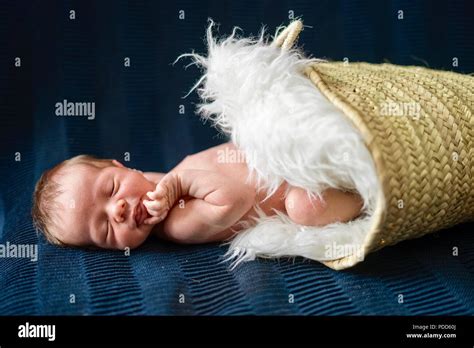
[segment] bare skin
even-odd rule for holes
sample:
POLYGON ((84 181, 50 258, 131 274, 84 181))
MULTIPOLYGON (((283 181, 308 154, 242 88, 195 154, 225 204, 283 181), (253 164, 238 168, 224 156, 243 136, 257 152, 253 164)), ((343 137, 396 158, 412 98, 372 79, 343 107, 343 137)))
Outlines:
POLYGON ((264 201, 265 192, 256 192, 255 181, 246 182, 248 167, 233 144, 226 143, 187 157, 168 173, 142 172, 133 170, 114 160, 106 165, 76 164, 55 175, 63 191, 56 200, 60 207, 57 219, 57 226, 62 226, 53 233, 65 244, 80 246, 96 246, 108 249, 136 248, 152 234, 175 242, 193 244, 228 240, 238 231, 240 222, 249 220, 257 214, 254 208, 257 203, 266 215, 274 215, 276 210, 287 214, 294 222, 304 225, 320 226, 337 221, 345 222, 358 217, 362 203, 358 195, 330 189, 323 193, 324 202, 317 200, 310 201, 304 189, 292 186, 285 198, 288 183, 283 183, 273 195, 264 201))
MULTIPOLYGON (((222 160, 224 154, 234 154, 239 152, 232 143, 226 143, 185 158, 180 164, 167 174, 159 173, 144 173, 148 178, 157 183, 156 189, 148 194, 149 202, 144 202, 151 217, 147 222, 160 225, 155 231, 159 237, 183 243, 200 243, 226 240, 236 232, 238 223, 257 215, 253 206, 257 202, 267 215, 273 215, 275 209, 287 214, 295 223, 311 226, 321 226, 335 222, 346 222, 359 216, 362 205, 361 197, 355 194, 334 189, 327 189, 323 194, 323 201, 316 199, 309 199, 304 189, 297 187, 291 187, 285 199, 284 194, 288 184, 282 184, 275 194, 262 203, 266 193, 256 193, 255 182, 245 183, 248 171, 245 161, 233 161, 230 155, 227 162, 222 160)), ((239 159, 238 155, 233 158, 239 159)))

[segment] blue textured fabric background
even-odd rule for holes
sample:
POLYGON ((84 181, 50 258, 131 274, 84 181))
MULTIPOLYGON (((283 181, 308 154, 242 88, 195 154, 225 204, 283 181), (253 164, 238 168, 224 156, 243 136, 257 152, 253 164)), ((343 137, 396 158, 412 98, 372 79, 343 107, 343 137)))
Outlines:
POLYGON ((467 224, 388 248, 368 256, 365 262, 349 270, 336 272, 317 263, 299 258, 279 261, 263 260, 247 263, 231 272, 220 260, 226 248, 218 245, 183 246, 152 240, 127 256, 120 252, 61 249, 47 244, 34 233, 30 218, 31 196, 35 182, 46 168, 74 155, 85 153, 122 160, 125 152, 130 152, 129 166, 150 171, 168 171, 185 156, 226 141, 194 115, 195 94, 182 98, 200 75, 195 66, 184 70, 186 62, 170 65, 179 54, 192 51, 204 52, 204 36, 208 16, 220 24, 219 33, 229 35, 233 26, 240 26, 246 35, 257 35, 263 23, 272 35, 278 25, 288 23, 289 10, 302 17, 307 26, 299 40, 308 54, 331 59, 421 65, 467 73, 474 72, 474 10, 470 1, 253 1, 178 1, 171 3, 156 1, 82 1, 1 1, 0 13, 0 243, 39 243, 39 258, 36 263, 26 259, 0 258, 0 315, 97 314, 200 315, 269 314, 361 315, 474 314, 474 245, 473 224, 467 224), (82 117, 56 117, 54 104, 63 100, 96 102, 96 118, 92 121, 82 117), (131 67, 124 67, 123 57, 131 57, 131 67), (14 57, 21 57, 21 67, 14 67, 14 57), (76 20, 69 20, 70 9, 76 10, 76 20), (458 57, 459 67, 452 67, 453 57, 458 57), (403 20, 397 19, 397 10, 403 10, 403 20), (184 10, 185 20, 178 19, 180 9, 184 10), (453 256, 453 247, 459 248, 459 256, 453 256), (181 104, 185 107, 185 115, 178 113, 181 104), (75 295, 75 304, 70 303, 70 295, 75 295), (22 161, 14 161, 18 152, 22 161))

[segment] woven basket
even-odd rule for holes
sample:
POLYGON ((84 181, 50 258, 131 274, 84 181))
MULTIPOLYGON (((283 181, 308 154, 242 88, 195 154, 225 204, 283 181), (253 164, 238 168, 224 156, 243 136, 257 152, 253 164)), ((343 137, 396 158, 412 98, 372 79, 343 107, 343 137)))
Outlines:
MULTIPOLYGON (((373 158, 384 195, 378 198, 373 223, 363 246, 364 255, 388 245, 392 245, 403 240, 419 237, 431 232, 474 219, 474 77, 455 73, 411 66, 406 67, 384 64, 324 62, 307 65, 304 73, 327 98, 347 116, 361 134, 373 158)), ((302 28, 301 21, 295 21, 277 36, 273 44, 284 49, 290 49, 302 28)), ((325 263, 329 268, 340 269, 350 267, 361 260, 354 255, 325 263)))

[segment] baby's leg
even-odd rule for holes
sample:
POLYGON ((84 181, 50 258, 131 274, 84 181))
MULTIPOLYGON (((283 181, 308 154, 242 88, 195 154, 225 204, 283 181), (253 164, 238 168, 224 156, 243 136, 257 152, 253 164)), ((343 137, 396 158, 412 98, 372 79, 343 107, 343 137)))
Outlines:
POLYGON ((341 191, 336 189, 330 188, 323 192, 322 196, 324 201, 317 199, 310 199, 304 189, 297 187, 292 187, 285 200, 285 208, 290 219, 297 224, 311 226, 321 226, 336 222, 346 222, 356 218, 360 215, 361 209, 363 204, 361 197, 357 194, 341 191))

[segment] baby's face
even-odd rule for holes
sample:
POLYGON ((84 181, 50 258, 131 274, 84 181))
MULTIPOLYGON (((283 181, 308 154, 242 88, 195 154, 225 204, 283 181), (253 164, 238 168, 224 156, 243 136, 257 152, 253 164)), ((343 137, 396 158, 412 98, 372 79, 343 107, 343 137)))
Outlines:
POLYGON ((145 219, 150 217, 143 203, 147 192, 154 190, 156 185, 146 179, 142 173, 125 167, 114 160, 114 165, 103 168, 97 168, 91 165, 77 164, 65 169, 57 179, 63 192, 59 195, 58 200, 61 206, 59 214, 61 230, 57 232, 57 237, 66 244, 80 246, 97 246, 102 248, 113 249, 135 248, 146 240, 154 226, 142 223, 145 219))

